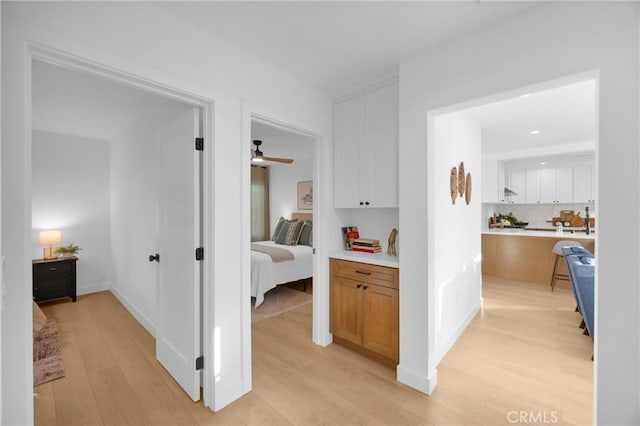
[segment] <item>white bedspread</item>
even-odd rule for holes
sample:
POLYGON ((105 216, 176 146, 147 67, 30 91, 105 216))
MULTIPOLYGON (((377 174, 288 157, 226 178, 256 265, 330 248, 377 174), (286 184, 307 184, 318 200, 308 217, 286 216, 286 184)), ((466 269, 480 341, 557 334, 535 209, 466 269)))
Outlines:
POLYGON ((269 246, 274 246, 289 250, 294 254, 295 260, 278 263, 273 263, 270 256, 261 252, 251 251, 251 296, 256 298, 255 306, 258 307, 264 300, 264 294, 278 285, 311 277, 313 274, 313 260, 312 247, 301 245, 294 246, 278 245, 271 241, 254 242, 254 243, 269 246))

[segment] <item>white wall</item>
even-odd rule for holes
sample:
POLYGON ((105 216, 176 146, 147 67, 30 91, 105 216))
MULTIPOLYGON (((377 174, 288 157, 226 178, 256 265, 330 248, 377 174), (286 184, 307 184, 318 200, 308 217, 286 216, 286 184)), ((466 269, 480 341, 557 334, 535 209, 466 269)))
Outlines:
MULTIPOLYGON (((23 284, 31 280, 30 264, 31 244, 27 237, 31 231, 30 217, 24 213, 31 211, 31 142, 28 111, 30 68, 26 58, 28 42, 34 42, 118 70, 215 101, 215 109, 208 118, 214 125, 213 139, 206 142, 214 162, 207 174, 212 196, 209 238, 213 241, 213 253, 206 260, 207 270, 212 271, 211 298, 212 309, 208 314, 214 327, 220 330, 215 384, 213 367, 208 370, 204 381, 214 383, 205 393, 205 399, 217 410, 249 390, 250 370, 244 367, 243 356, 249 349, 242 336, 251 326, 242 322, 242 288, 249 286, 249 277, 242 269, 244 243, 237 233, 245 225, 245 216, 239 212, 248 211, 245 162, 247 151, 243 136, 243 101, 249 100, 275 119, 313 132, 319 139, 320 179, 330 181, 330 156, 331 102, 325 95, 283 72, 192 26, 149 3, 22 3, 2 4, 2 194, 3 216, 2 252, 7 255, 7 301, 3 319, 2 339, 12 345, 3 345, 3 424, 32 424, 31 318, 30 287, 23 284)), ((321 294, 328 300, 328 262, 320 262, 319 285, 327 287, 321 294)), ((336 220, 329 207, 321 207, 330 228, 336 220)), ((317 254, 325 259, 329 240, 317 254)), ((323 242, 326 238, 320 231, 316 236, 323 242)), ((323 329, 328 336, 328 323, 323 329)))
POLYGON ((312 210, 298 210, 297 205, 297 182, 313 180, 313 161, 310 159, 300 159, 291 164, 273 165, 269 165, 269 186, 270 220, 270 232, 272 233, 277 222, 280 217, 291 218, 291 212, 312 213, 312 210))
POLYGON ((432 168, 433 182, 433 217, 435 225, 432 240, 435 256, 433 268, 435 305, 435 348, 436 362, 440 361, 480 309, 481 299, 481 229, 477 220, 481 213, 481 128, 466 112, 460 112, 436 116, 433 120, 432 156, 428 166, 432 168), (461 161, 464 161, 465 173, 470 173, 472 177, 472 201, 467 205, 464 198, 457 197, 455 205, 451 203, 450 188, 450 172, 452 167, 458 167, 461 161))
POLYGON ((413 234, 404 233, 403 244, 412 247, 413 256, 400 256, 400 379, 426 389, 433 387, 436 377, 436 351, 433 309, 424 310, 433 303, 433 289, 426 288, 428 251, 426 241, 434 237, 428 233, 427 184, 428 176, 423 164, 427 151, 427 111, 591 70, 599 70, 599 145, 597 151, 599 166, 598 253, 595 358, 595 422, 599 424, 636 424, 640 422, 639 401, 640 318, 638 314, 640 298, 637 284, 640 280, 637 260, 640 256, 638 237, 640 230, 638 222, 640 185, 638 139, 639 11, 637 3, 582 3, 544 3, 518 17, 432 51, 403 61, 400 65, 400 199, 400 227, 413 229, 413 234), (625 182, 625 197, 620 197, 619 182, 625 182))
POLYGON ((39 231, 45 229, 58 229, 62 231, 63 245, 74 244, 82 248, 78 255, 77 270, 77 294, 84 294, 105 290, 109 287, 110 275, 111 253, 109 214, 110 198, 109 169, 110 148, 109 143, 105 141, 39 131, 34 131, 32 159, 33 168, 32 183, 32 226, 31 245, 33 258, 42 258, 44 252, 38 242, 39 231))
MULTIPOLYGON (((343 216, 345 222, 343 226, 357 226, 361 237, 365 238, 378 239, 385 253, 388 247, 388 238, 393 228, 395 228, 399 231, 396 238, 396 249, 399 256, 401 255, 401 244, 404 230, 399 228, 399 209, 395 208, 364 208, 360 209, 338 209, 343 216)), ((333 236, 342 243, 342 236, 339 227, 333 236)), ((410 228, 406 228, 406 232, 412 232, 410 228)))

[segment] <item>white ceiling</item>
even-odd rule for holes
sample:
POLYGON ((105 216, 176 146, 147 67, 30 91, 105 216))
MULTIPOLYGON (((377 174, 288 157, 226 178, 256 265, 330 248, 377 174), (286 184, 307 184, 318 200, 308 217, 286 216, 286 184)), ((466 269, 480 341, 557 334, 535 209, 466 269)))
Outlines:
POLYGON ((157 6, 236 46, 318 88, 324 89, 335 97, 396 74, 399 61, 405 57, 496 24, 535 6, 533 2, 454 2, 412 1, 407 2, 387 1, 271 1, 237 2, 225 1, 175 2, 156 2, 157 6))
MULTIPOLYGON (((295 160, 299 160, 312 159, 314 150, 314 139, 307 136, 258 121, 253 120, 251 124, 251 140, 262 140, 263 143, 259 149, 268 157, 278 157, 291 158, 295 160)), ((277 165, 278 163, 268 163, 268 165, 277 165)), ((255 149, 254 144, 251 149, 255 149)))
POLYGON ((467 110, 483 129, 483 155, 506 152, 541 149, 586 143, 591 145, 596 139, 596 94, 595 79, 530 94, 525 97, 518 97, 467 110), (540 131, 535 136, 530 133, 535 130, 540 131))
POLYGON ((153 118, 156 122, 162 122, 172 117, 176 117, 187 106, 142 90, 127 86, 89 74, 64 68, 39 61, 34 61, 32 69, 33 79, 33 104, 32 127, 36 130, 79 136, 86 138, 111 141, 122 131, 140 120, 153 118))

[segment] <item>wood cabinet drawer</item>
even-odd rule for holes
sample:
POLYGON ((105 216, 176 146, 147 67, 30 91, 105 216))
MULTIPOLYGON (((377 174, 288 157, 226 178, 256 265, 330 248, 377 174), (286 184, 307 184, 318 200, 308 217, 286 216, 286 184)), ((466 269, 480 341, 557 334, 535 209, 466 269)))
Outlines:
POLYGON ((69 263, 65 263, 59 262, 55 264, 46 264, 34 265, 34 274, 38 279, 49 280, 49 279, 64 278, 68 277, 72 275, 72 265, 69 263))
POLYGON ((386 267, 336 259, 331 259, 331 266, 332 274, 342 277, 366 282, 391 288, 398 289, 399 287, 398 270, 395 268, 386 267))

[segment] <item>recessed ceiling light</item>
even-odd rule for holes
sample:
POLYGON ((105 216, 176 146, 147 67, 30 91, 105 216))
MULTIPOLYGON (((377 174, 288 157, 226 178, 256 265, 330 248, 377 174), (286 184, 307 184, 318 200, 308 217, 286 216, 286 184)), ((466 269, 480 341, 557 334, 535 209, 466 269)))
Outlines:
POLYGON ((548 163, 546 162, 541 162, 538 164, 542 165, 546 165, 548 163))
POLYGON ((536 135, 540 133, 540 131, 538 130, 534 130, 529 133, 532 135, 536 135))
POLYGON ((521 98, 525 98, 531 96, 531 93, 527 93, 527 94, 520 95, 521 98))

